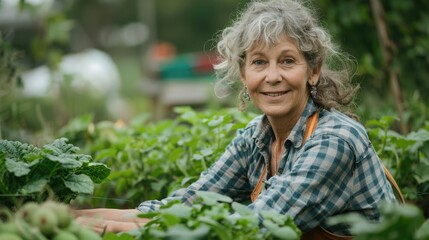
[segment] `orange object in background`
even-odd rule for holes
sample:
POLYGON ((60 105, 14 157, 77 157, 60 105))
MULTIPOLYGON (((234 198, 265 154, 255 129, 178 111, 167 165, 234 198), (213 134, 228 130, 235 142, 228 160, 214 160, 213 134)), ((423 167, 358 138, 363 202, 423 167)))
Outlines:
POLYGON ((158 62, 167 60, 175 57, 176 55, 176 49, 171 43, 165 42, 158 42, 151 47, 150 54, 150 59, 158 62))

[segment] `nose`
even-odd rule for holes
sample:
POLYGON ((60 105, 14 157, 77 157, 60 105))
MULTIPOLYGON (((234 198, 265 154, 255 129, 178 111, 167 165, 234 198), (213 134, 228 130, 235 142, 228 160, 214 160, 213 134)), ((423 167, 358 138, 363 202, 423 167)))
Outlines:
POLYGON ((280 70, 276 64, 270 64, 270 66, 266 69, 266 73, 265 80, 266 82, 271 84, 275 84, 281 81, 282 79, 280 70))

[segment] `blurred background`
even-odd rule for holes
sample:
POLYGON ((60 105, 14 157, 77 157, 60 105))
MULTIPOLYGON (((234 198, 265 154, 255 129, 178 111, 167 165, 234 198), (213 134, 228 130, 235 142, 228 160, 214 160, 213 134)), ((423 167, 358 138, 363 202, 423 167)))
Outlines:
MULTIPOLYGON (((78 116, 87 115, 95 122, 110 120, 122 125, 143 114, 149 116, 154 121, 175 116, 171 110, 175 106, 190 106, 202 110, 236 106, 235 95, 220 99, 214 96, 212 63, 217 59, 213 51, 216 35, 234 19, 238 13, 249 1, 245 0, 67 0, 0 0, 0 139, 14 139, 38 144, 51 141, 61 128, 78 116)), ((421 127, 428 118, 429 60, 429 2, 421 0, 408 1, 398 0, 348 0, 319 0, 311 1, 318 10, 324 26, 328 28, 342 49, 355 57, 359 65, 355 80, 362 88, 357 99, 356 110, 362 121, 386 115, 393 115, 398 119, 394 127, 402 133, 421 127)))

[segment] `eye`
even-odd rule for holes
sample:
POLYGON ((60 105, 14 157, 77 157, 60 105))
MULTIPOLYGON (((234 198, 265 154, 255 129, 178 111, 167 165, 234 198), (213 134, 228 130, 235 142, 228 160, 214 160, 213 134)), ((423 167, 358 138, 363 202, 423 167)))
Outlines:
POLYGON ((254 65, 259 66, 264 64, 265 62, 266 61, 259 59, 255 59, 257 60, 253 60, 252 63, 254 65))
POLYGON ((295 63, 295 60, 291 58, 286 58, 282 60, 281 63, 286 65, 290 65, 295 63))

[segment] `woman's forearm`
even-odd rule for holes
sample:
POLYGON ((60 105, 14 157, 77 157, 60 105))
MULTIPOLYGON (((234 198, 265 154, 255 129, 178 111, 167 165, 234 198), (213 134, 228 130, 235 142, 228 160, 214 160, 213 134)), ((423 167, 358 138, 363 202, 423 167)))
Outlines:
POLYGON ((77 217, 83 216, 85 217, 96 218, 100 218, 106 220, 110 220, 122 222, 147 222, 147 220, 142 218, 139 218, 137 215, 142 212, 136 209, 118 209, 100 208, 96 208, 96 209, 74 210, 73 211, 74 216, 77 217))
POLYGON ((120 209, 98 208, 95 209, 73 210, 73 213, 77 222, 81 224, 82 226, 89 227, 93 230, 98 233, 109 232, 122 232, 127 231, 141 227, 150 220, 136 216, 141 212, 135 209, 120 209))

